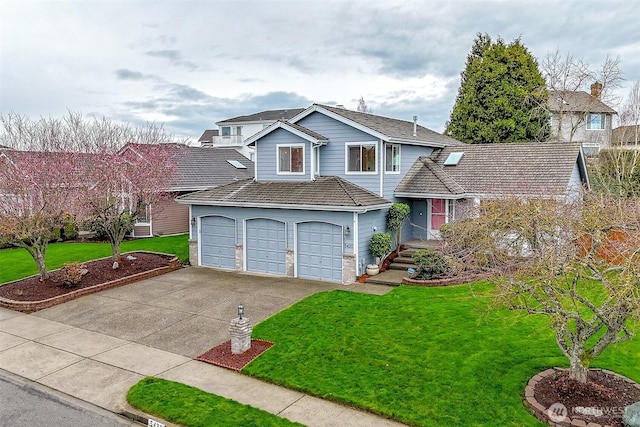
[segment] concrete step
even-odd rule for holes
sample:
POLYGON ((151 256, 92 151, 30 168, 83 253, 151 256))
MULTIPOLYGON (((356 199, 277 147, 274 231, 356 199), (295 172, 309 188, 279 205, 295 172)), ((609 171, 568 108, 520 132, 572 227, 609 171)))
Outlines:
POLYGON ((416 264, 404 263, 398 263, 394 262, 389 265, 389 269, 396 270, 402 270, 406 272, 408 268, 416 268, 416 264))
POLYGON ((405 256, 403 251, 400 256, 395 258, 393 261, 395 263, 413 264, 413 257, 411 256, 405 256))
POLYGON ((405 271, 390 269, 386 271, 370 277, 366 279, 366 283, 377 284, 391 286, 398 286, 402 283, 402 279, 407 276, 406 269, 405 271))

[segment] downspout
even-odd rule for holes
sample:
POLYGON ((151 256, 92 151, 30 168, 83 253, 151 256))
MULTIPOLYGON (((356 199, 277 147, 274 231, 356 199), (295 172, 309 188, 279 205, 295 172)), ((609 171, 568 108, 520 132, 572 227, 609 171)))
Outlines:
POLYGON ((311 173, 310 175, 311 181, 315 181, 315 148, 313 143, 310 143, 310 164, 311 162, 310 169, 311 173))
POLYGON ((354 228, 353 237, 353 250, 355 259, 356 267, 356 278, 361 274, 360 270, 359 251, 358 241, 359 233, 359 212, 353 212, 353 224, 354 228))
POLYGON ((384 156, 386 152, 384 148, 384 142, 383 140, 379 140, 380 148, 380 153, 381 153, 379 157, 379 168, 378 168, 380 176, 379 180, 380 182, 380 186, 379 191, 380 197, 384 197, 384 160, 385 162, 384 156))

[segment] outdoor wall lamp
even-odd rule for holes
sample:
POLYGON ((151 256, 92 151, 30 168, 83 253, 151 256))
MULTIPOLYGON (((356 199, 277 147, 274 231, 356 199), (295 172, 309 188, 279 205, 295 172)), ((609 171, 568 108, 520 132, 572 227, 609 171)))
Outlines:
POLYGON ((349 237, 351 232, 351 231, 349 226, 346 226, 345 230, 344 228, 344 233, 345 237, 349 237))
POLYGON ((195 226, 196 222, 196 218, 194 217, 192 217, 191 220, 191 225, 194 226, 195 226))
POLYGON ((241 303, 238 307, 238 315, 240 319, 243 319, 244 312, 244 308, 242 304, 241 303))

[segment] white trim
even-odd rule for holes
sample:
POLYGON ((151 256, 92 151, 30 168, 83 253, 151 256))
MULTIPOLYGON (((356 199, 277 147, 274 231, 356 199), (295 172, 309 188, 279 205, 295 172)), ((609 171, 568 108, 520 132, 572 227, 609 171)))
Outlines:
POLYGON ((246 202, 248 203, 231 202, 194 200, 192 201, 185 200, 179 202, 183 204, 190 204, 196 206, 209 206, 232 207, 244 207, 267 208, 279 209, 302 210, 324 211, 347 212, 358 212, 363 213, 371 210, 375 210, 387 208, 391 206, 392 202, 385 203, 377 205, 363 206, 355 206, 351 207, 327 205, 294 205, 280 204, 258 203, 246 202))
POLYGON ((277 122, 249 137, 243 143, 248 146, 251 145, 257 145, 256 142, 258 140, 270 133, 278 129, 283 129, 293 134, 310 142, 315 144, 319 144, 328 140, 324 139, 318 139, 311 136, 306 133, 299 130, 281 121, 277 121, 277 122))
POLYGON ((345 175, 374 175, 378 173, 378 169, 379 155, 378 156, 379 146, 378 148, 379 142, 377 141, 364 141, 362 142, 349 142, 345 143, 345 163, 344 165, 345 175), (362 171, 362 157, 360 160, 360 171, 349 171, 349 148, 354 146, 360 146, 362 151, 362 146, 373 146, 375 150, 374 156, 375 156, 373 164, 374 164, 375 170, 373 171, 362 171))
MULTIPOLYGON (((384 171, 384 161, 385 161, 383 152, 384 150, 384 145, 385 145, 383 140, 379 140, 379 147, 377 147, 380 153, 379 159, 377 163, 379 163, 379 167, 378 170, 383 171, 384 171)), ((380 197, 384 197, 384 173, 379 173, 379 195, 380 197)))
POLYGON ((386 142, 384 145, 384 160, 383 165, 384 169, 384 174, 393 175, 397 175, 401 173, 401 148, 402 144, 386 142), (387 171, 387 147, 397 147, 398 153, 398 167, 397 171, 387 171))
POLYGON ((289 120, 292 123, 296 123, 300 120, 314 112, 319 112, 327 116, 350 126, 366 133, 378 139, 388 139, 388 136, 353 121, 331 111, 327 110, 321 106, 316 104, 314 104, 308 108, 300 113, 289 120))
POLYGON ((359 277, 360 273, 359 252, 359 244, 358 246, 359 238, 359 212, 353 212, 353 234, 352 232, 353 240, 353 253, 355 257, 356 269, 356 277, 359 277))
MULTIPOLYGON (((288 144, 276 144, 276 175, 305 175, 306 167, 306 152, 304 143, 292 143, 288 144), (302 172, 284 171, 280 170, 280 148, 302 148, 302 172)), ((290 155, 289 164, 290 168, 292 168, 292 153, 290 150, 290 155)))

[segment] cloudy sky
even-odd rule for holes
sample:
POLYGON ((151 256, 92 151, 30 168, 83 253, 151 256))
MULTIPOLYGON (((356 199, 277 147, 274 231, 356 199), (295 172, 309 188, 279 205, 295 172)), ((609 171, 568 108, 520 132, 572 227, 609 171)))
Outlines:
POLYGON ((361 95, 374 113, 408 120, 418 114, 420 124, 441 132, 453 105, 468 52, 478 31, 510 41, 518 37, 539 61, 555 50, 580 58, 596 68, 608 55, 620 57, 624 81, 620 94, 625 96, 633 81, 640 80, 640 9, 635 1, 548 0, 342 1, 335 0, 261 1, 64 1, 3 0, 0 15, 0 113, 14 112, 34 117, 63 115, 69 110, 139 125, 151 120, 163 124, 169 132, 197 140, 205 128, 215 128, 216 121, 269 109, 305 107, 312 103, 341 104, 354 110, 361 95))

